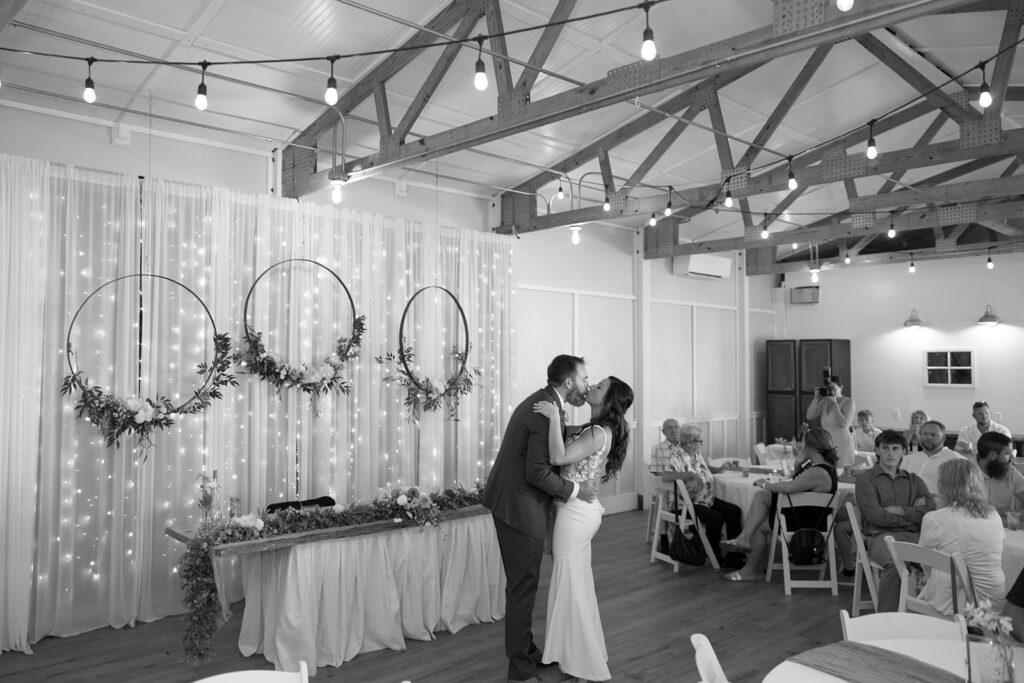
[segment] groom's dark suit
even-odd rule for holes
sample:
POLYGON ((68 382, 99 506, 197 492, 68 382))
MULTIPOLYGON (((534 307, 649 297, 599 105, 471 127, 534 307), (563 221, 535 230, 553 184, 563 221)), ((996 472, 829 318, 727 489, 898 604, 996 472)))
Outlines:
POLYGON ((518 405, 508 422, 499 451, 486 484, 482 503, 492 511, 507 581, 505 631, 510 680, 528 680, 536 675, 536 663, 541 657, 533 641, 532 630, 533 609, 538 586, 542 553, 553 498, 566 501, 573 495, 574 483, 561 478, 548 459, 549 419, 533 409, 535 402, 550 401, 561 404, 553 388, 546 387, 531 395, 518 405))

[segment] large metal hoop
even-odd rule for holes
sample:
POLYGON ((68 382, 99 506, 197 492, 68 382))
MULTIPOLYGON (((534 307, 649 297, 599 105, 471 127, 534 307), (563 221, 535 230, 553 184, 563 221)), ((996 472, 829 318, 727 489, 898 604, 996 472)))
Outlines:
POLYGON ((429 392, 431 388, 421 386, 416 379, 416 375, 408 365, 404 352, 406 344, 404 332, 404 327, 408 313, 415 299, 424 292, 430 289, 438 289, 444 292, 455 303, 461 319, 465 333, 465 344, 460 355, 461 365, 453 376, 457 377, 461 375, 465 369, 469 350, 469 332, 468 321, 460 302, 452 292, 440 285, 428 285, 416 291, 408 301, 401 316, 399 330, 399 349, 398 358, 404 370, 406 375, 415 386, 425 393, 429 392))

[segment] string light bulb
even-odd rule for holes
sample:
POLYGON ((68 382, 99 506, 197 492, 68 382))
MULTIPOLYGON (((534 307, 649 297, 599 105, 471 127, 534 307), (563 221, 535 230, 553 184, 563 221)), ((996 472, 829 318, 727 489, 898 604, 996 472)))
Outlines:
POLYGON ((986 266, 988 270, 993 270, 994 268, 994 263, 991 257, 991 254, 989 249, 986 266))
POLYGON ((85 83, 83 93, 83 99, 86 103, 93 104, 96 100, 96 96, 94 82, 91 76, 91 69, 92 65, 96 60, 92 57, 87 59, 88 69, 88 74, 85 83))
POLYGON ((913 258, 913 254, 911 254, 911 260, 908 269, 909 274, 914 274, 916 271, 916 267, 913 258))
POLYGON ((854 0, 836 0, 836 6, 839 11, 843 12, 847 12, 851 10, 854 4, 854 0))
POLYGON ((559 182, 559 184, 557 192, 557 197, 559 200, 564 199, 564 193, 563 188, 561 182, 559 182))
POLYGON ((811 283, 818 283, 820 278, 819 275, 819 269, 815 268, 810 270, 811 274, 811 283))
POLYGON ((788 189, 792 191, 798 189, 798 183, 795 177, 792 164, 793 157, 791 155, 788 159, 788 164, 789 168, 788 173, 788 189))
POLYGON ((653 31, 650 27, 649 18, 650 3, 645 3, 643 7, 645 14, 645 28, 642 35, 641 58, 645 61, 653 61, 657 56, 657 50, 654 41, 654 35, 653 31))
POLYGON ((768 239, 769 235, 768 224, 768 214, 764 212, 763 217, 763 227, 761 233, 761 239, 768 239))
POLYGON ((478 45, 478 57, 475 68, 474 85, 475 89, 482 92, 488 89, 488 80, 484 63, 482 59, 482 49, 484 38, 482 35, 476 38, 478 45))
POLYGON ((608 193, 608 189, 605 185, 606 192, 605 199, 604 197, 603 207, 602 207, 605 212, 609 212, 611 209, 610 199, 608 193))
POLYGON ((579 245, 581 240, 580 233, 582 227, 578 225, 570 226, 571 236, 571 241, 573 245, 579 245))
POLYGON ((202 69, 201 82, 197 89, 197 94, 194 101, 194 104, 197 110, 204 111, 208 108, 207 87, 205 83, 205 74, 209 65, 209 64, 206 60, 200 64, 202 69))
POLYGON ((334 75, 334 70, 335 62, 339 57, 336 55, 329 58, 330 66, 330 74, 324 95, 324 99, 327 105, 334 106, 338 101, 337 81, 334 75))
POLYGON ((851 257, 848 251, 847 251, 844 259, 844 263, 848 266, 851 262, 851 257))
POLYGON ((657 219, 656 212, 652 212, 652 213, 649 220, 649 224, 651 227, 655 227, 657 223, 657 219))
POLYGON ((724 206, 731 209, 734 204, 733 198, 730 190, 727 190, 724 201, 724 206))
POLYGON ((667 203, 664 212, 665 217, 671 216, 673 211, 671 198, 673 190, 672 186, 669 186, 667 203))
POLYGON ((985 70, 985 62, 981 61, 978 66, 982 73, 982 82, 980 87, 980 91, 978 103, 981 108, 985 109, 991 105, 993 100, 987 80, 985 70))
POLYGON ((871 160, 875 159, 878 154, 876 143, 873 133, 873 127, 877 121, 873 119, 868 124, 868 132, 869 136, 867 145, 866 154, 867 158, 871 160))
POLYGON ((894 213, 890 211, 890 224, 889 228, 887 232, 887 237, 891 239, 896 237, 896 230, 894 224, 894 213))

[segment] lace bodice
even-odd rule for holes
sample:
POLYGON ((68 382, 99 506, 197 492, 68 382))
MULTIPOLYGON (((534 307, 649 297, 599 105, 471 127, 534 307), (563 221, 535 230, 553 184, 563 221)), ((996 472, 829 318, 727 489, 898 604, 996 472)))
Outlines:
POLYGON ((561 472, 562 477, 574 482, 581 483, 599 477, 603 469, 606 457, 605 452, 610 439, 609 432, 599 425, 591 425, 591 426, 570 438, 568 443, 573 442, 589 429, 594 430, 595 441, 600 447, 597 451, 577 462, 564 466, 561 472))

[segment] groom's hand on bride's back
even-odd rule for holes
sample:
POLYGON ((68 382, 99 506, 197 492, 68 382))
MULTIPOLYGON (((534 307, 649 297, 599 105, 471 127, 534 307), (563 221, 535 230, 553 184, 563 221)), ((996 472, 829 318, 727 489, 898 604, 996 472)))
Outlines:
POLYGON ((577 497, 585 502, 591 502, 596 498, 598 491, 598 486, 593 480, 580 483, 580 488, 577 497))

